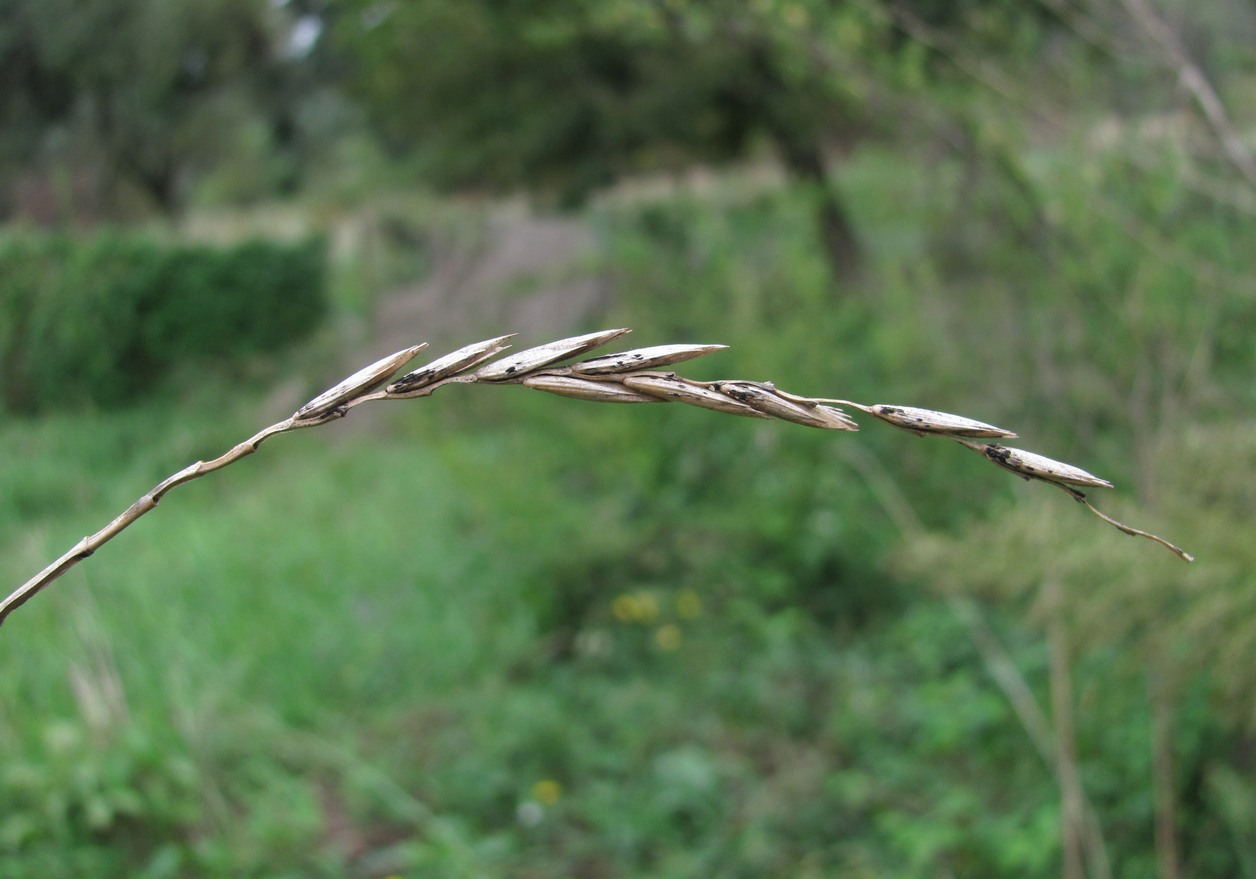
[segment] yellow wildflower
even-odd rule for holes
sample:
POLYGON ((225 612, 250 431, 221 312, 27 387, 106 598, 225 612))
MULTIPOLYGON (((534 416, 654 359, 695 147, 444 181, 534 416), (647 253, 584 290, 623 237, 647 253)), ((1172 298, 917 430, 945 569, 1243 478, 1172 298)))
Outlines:
POLYGON ((638 615, 637 598, 630 594, 621 594, 616 596, 612 602, 612 612, 617 619, 622 622, 629 622, 637 619, 638 615))
POLYGON ((534 784, 532 790, 532 796, 534 800, 542 805, 551 805, 558 801, 562 794, 562 789, 560 784, 556 781, 552 779, 543 779, 534 784))
POLYGON ((658 603, 654 596, 648 592, 641 591, 636 594, 637 617, 641 622, 650 623, 654 621, 659 615, 659 610, 658 603))
POLYGON ((691 619, 700 615, 702 610, 702 602, 700 597, 693 589, 684 589, 677 595, 676 602, 676 608, 677 612, 682 618, 691 619))
POLYGON ((655 642, 658 648, 665 651, 673 651, 679 648, 682 640, 682 633, 680 628, 674 624, 669 623, 659 627, 656 631, 654 636, 655 642))

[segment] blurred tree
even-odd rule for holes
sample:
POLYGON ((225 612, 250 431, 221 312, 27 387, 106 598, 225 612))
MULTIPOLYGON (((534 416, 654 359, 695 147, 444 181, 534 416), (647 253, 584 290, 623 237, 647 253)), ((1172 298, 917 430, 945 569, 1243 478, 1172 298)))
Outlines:
MULTIPOLYGON (((917 80, 926 52, 895 25, 896 8, 880 0, 709 0, 595 0, 524 2, 441 0, 396 5, 370 0, 338 0, 333 6, 338 43, 355 62, 352 80, 386 139, 398 150, 418 150, 432 179, 448 187, 528 188, 572 203, 623 174, 673 168, 691 162, 718 163, 746 156, 765 142, 773 148, 791 178, 812 188, 822 244, 838 277, 857 275, 862 252, 851 217, 829 175, 829 159, 871 135, 904 127, 906 115, 892 103, 901 83, 917 80)), ((980 7, 989 31, 1002 5, 903 0, 903 6, 935 26, 959 28, 980 7)))
MULTIPOLYGON (((1088 784, 1110 829, 1111 854, 1118 875, 1154 839, 1156 875, 1248 875, 1238 865, 1252 862, 1255 838, 1247 832, 1218 833, 1253 792, 1248 766, 1256 722, 1249 658, 1256 634, 1251 611, 1256 594, 1251 573, 1256 558, 1246 532, 1236 526, 1256 510, 1255 446, 1250 419, 1226 426, 1193 426, 1160 443, 1153 466, 1160 475, 1158 510, 1186 526, 1186 538, 1202 560, 1198 567, 1166 565, 1158 553, 1129 552, 1080 518, 1045 512, 1055 498, 1028 498, 990 521, 972 524, 957 535, 914 537, 899 557, 904 566, 948 593, 988 599, 1043 630, 1047 643, 1054 732, 1059 748, 1072 750, 1074 785, 1088 784), (1111 816, 1136 815, 1143 824, 1134 834, 1111 816), (1117 692, 1144 694, 1121 706, 1112 696, 1117 692), (1116 771, 1131 774, 1120 786, 1104 775, 1116 771), (1152 802, 1134 809, 1132 802, 1139 797, 1152 802), (1090 765, 1078 766, 1078 747, 1090 765)), ((1058 774, 1064 800, 1070 795, 1064 772, 1058 774)), ((1250 813, 1240 812, 1239 826, 1250 826, 1250 813)), ((1067 858, 1069 828, 1061 821, 1067 858)))
POLYGON ((54 193, 36 213, 48 220, 65 215, 119 214, 136 209, 135 194, 142 196, 139 206, 176 214, 186 201, 191 177, 220 161, 243 127, 261 117, 276 144, 283 145, 291 127, 292 89, 300 57, 291 44, 292 18, 280 5, 257 0, 220 0, 209 5, 187 0, 7 0, 0 8, 0 137, 0 159, 11 172, 4 213, 13 211, 21 179, 52 180, 54 193))

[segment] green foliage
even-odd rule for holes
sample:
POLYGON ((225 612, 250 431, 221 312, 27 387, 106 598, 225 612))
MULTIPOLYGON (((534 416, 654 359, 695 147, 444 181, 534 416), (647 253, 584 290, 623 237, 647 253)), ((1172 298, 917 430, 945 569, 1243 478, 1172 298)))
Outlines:
MULTIPOLYGON (((1118 518, 1166 534, 1200 557, 1191 568, 1104 525, 1047 484, 1022 484, 956 444, 910 437, 870 421, 854 436, 667 406, 603 407, 506 388, 451 389, 410 405, 358 409, 350 423, 285 437, 239 467, 180 489, 147 519, 22 610, 0 637, 0 879, 54 876, 820 877, 1061 875, 1061 780, 1008 697, 1010 667, 1056 738, 1068 732, 1051 696, 1071 681, 1078 773, 1115 876, 1256 877, 1253 672, 1256 483, 1253 222, 1242 190, 1218 193, 1209 135, 1179 111, 1178 71, 1141 52, 1123 5, 854 0, 488 2, 21 0, 0 6, 0 161, 52 182, 53 217, 129 212, 136 191, 175 211, 201 180, 200 203, 242 201, 295 184, 313 156, 320 190, 339 206, 378 183, 383 151, 362 132, 340 95, 308 91, 322 57, 283 54, 293 16, 319 15, 349 69, 345 80, 401 160, 442 186, 538 191, 571 203, 618 177, 778 152, 791 175, 785 186, 750 174, 653 199, 636 187, 585 215, 601 235, 602 325, 634 326, 633 343, 724 342, 732 348, 684 367, 694 377, 770 380, 799 393, 938 407, 1017 428, 1025 445, 1115 480, 1091 499, 1118 518), (837 284, 813 233, 816 216, 838 207, 858 232, 869 272, 837 284), (1175 804, 1176 865, 1153 843, 1166 799, 1175 804), (1003 658, 956 614, 956 597, 977 608, 1003 658)), ((279 412, 212 367, 278 351, 310 330, 325 310, 322 247, 252 244, 221 251, 108 232, 92 237, 10 235, 0 241, 0 402, 39 416, 0 423, 0 580, 14 586, 175 469, 225 450, 279 412), (174 371, 195 377, 175 401, 146 393, 174 371)), ((357 307, 442 258, 424 207, 386 211, 357 307)), ((1253 57, 1233 2, 1173 23, 1225 97, 1243 99, 1253 57)))
POLYGON ((8 760, 0 776, 6 807, 0 827, 0 850, 29 852, 32 865, 52 866, 60 856, 65 867, 77 861, 86 869, 126 870, 126 864, 148 862, 150 869, 164 851, 155 842, 176 829, 198 809, 199 777, 194 761, 165 745, 159 745, 137 730, 129 730, 121 740, 91 742, 77 723, 51 723, 45 728, 41 747, 29 750, 22 759, 8 760), (116 845, 117 853, 104 865, 99 858, 100 848, 83 842, 92 839, 116 845))
POLYGON ((276 353, 309 333, 327 312, 323 244, 315 239, 298 245, 253 241, 226 248, 169 244, 141 235, 106 232, 83 239, 66 235, 9 234, 0 241, 0 303, 6 318, 0 329, 0 361, 5 367, 0 403, 10 410, 29 413, 87 403, 109 406, 127 402, 158 385, 173 369, 228 363, 252 356, 276 353))
MULTIPOLYGON (((701 411, 674 407, 602 407, 600 412, 571 401, 523 398, 503 400, 509 422, 526 425, 543 437, 557 407, 571 416, 562 423, 563 444, 525 445, 532 433, 523 431, 511 458, 529 460, 531 473, 501 475, 498 490, 483 499, 485 522, 501 522, 505 536, 537 570, 533 597, 541 625, 558 638, 558 653, 566 653, 581 631, 605 611, 602 595, 646 591, 666 605, 684 587, 744 607, 747 616, 801 606, 835 625, 857 627, 902 599, 877 573, 881 557, 895 542, 895 529, 861 471, 867 462, 847 457, 845 436, 745 419, 713 418, 701 411), (527 511, 535 505, 555 512, 540 521, 527 511)), ((609 325, 633 326, 637 345, 667 339, 728 342, 732 347, 690 365, 684 372, 695 377, 770 379, 786 389, 819 396, 873 386, 884 359, 854 354, 865 347, 874 309, 853 299, 835 310, 828 302, 825 262, 808 245, 806 199, 792 192, 736 196, 717 213, 695 200, 608 211, 601 217, 609 244, 608 269, 621 289, 637 291, 601 320, 609 325), (832 316, 819 325, 811 318, 818 313, 832 316)), ((942 491, 943 475, 928 478, 922 450, 918 491, 942 491)), ((468 442, 464 467, 479 470, 484 454, 468 442)), ((872 468, 896 469, 873 449, 872 468)))
MULTIPOLYGON (((363 0, 345 0, 334 8, 338 45, 355 62, 350 82, 387 138, 420 155, 438 184, 528 188, 576 199, 626 173, 672 168, 694 160, 715 162, 744 157, 765 141, 778 149, 787 168, 813 181, 823 176, 822 148, 833 144, 850 145, 875 130, 891 84, 901 68, 920 67, 920 46, 896 32, 893 7, 878 0, 654 3, 649 0, 605 0, 554 3, 428 2, 383 9, 363 0), (414 76, 409 61, 417 54, 427 59, 422 76, 414 76)), ((1042 20, 1033 14, 1010 15, 1004 4, 940 3, 920 0, 900 6, 938 27, 981 32, 990 51, 1013 30, 1029 31, 1042 20)))
POLYGON ((630 0, 501 3, 490 0, 440 0, 385 7, 370 0, 341 0, 332 6, 334 46, 349 63, 346 85, 362 104, 380 135, 436 188, 527 192, 566 207, 623 178, 775 157, 790 178, 811 188, 811 238, 827 257, 830 273, 844 282, 859 278, 867 246, 829 172, 857 144, 914 142, 937 125, 928 105, 944 94, 971 93, 971 79, 951 76, 948 52, 979 50, 987 56, 1038 60, 1055 24, 1050 16, 1009 3, 860 0, 710 0, 706 2, 630 0), (960 49, 926 49, 903 21, 940 31, 960 49), (411 66, 415 55, 426 59, 421 76, 411 66))
POLYGON ((0 10, 0 77, 7 85, 0 97, 0 160, 10 184, 0 188, 0 216, 21 215, 49 223, 182 213, 202 178, 213 177, 218 194, 246 202, 293 189, 308 166, 345 132, 349 115, 335 94, 328 94, 317 52, 291 43, 300 9, 263 0, 219 0, 211 4, 182 0, 8 0, 0 10))
POLYGON ((779 13, 755 14, 742 4, 724 4, 725 17, 695 5, 677 4, 671 11, 641 2, 508 4, 449 2, 414 4, 373 15, 369 4, 350 2, 339 21, 338 36, 356 62, 354 83, 386 135, 395 143, 422 144, 421 153, 438 184, 507 187, 525 185, 575 199, 629 171, 671 166, 680 158, 726 159, 743 153, 768 116, 810 97, 813 111, 803 122, 841 118, 841 86, 807 65, 787 76, 776 69, 786 58, 786 48, 775 46, 764 24, 778 24, 779 13), (410 76, 403 59, 416 52, 428 59, 423 77, 410 76), (746 62, 757 53, 763 55, 758 68, 746 62))
POLYGON ((1109 148, 1087 142, 1018 156, 1003 151, 934 174, 934 199, 918 201, 930 217, 923 263, 888 274, 894 295, 914 299, 932 325, 916 355, 937 366, 930 397, 964 374, 985 376, 986 397, 1024 437, 1017 443, 1065 458, 1115 480, 1118 492, 1091 491, 1091 501, 1120 520, 1172 530, 1176 540, 1196 548, 1200 562, 1189 568, 1112 533, 1047 485, 1027 485, 992 504, 989 516, 911 538, 895 555, 894 570, 944 594, 977 597, 1042 637, 1051 632, 1074 680, 1082 786, 1093 800, 1115 874, 1147 874, 1166 865, 1131 830, 1163 819, 1164 800, 1174 803, 1181 872, 1217 876, 1251 862, 1252 846, 1232 834, 1235 795, 1210 792, 1250 740, 1251 706, 1238 688, 1240 656, 1248 650, 1253 560, 1234 524, 1251 518, 1250 431, 1253 312, 1251 253, 1234 245, 1251 233, 1251 214, 1200 189, 1180 155, 1129 135, 1109 148))
MULTIPOLYGON (((936 406, 1021 428, 1025 443, 1118 478, 1118 491, 1094 501, 1119 518, 1164 532, 1200 555, 1194 568, 1107 528, 1048 485, 1022 485, 957 445, 909 437, 872 422, 850 437, 669 406, 602 407, 505 388, 450 389, 414 404, 356 410, 367 431, 336 443, 336 427, 291 436, 230 471, 180 490, 155 515, 21 612, 1 639, 0 725, 15 772, 0 776, 0 843, 8 876, 42 875, 66 859, 97 875, 387 875, 804 876, 1059 875, 1059 787, 946 597, 976 599, 1040 705, 1051 691, 1044 578, 1059 578, 1075 688, 1079 769, 1116 875, 1155 871, 1151 679, 1170 698, 1182 867, 1198 877, 1238 875, 1253 861, 1244 752, 1250 745, 1251 553, 1242 524, 1252 516, 1250 427, 1220 423, 1217 413, 1244 406, 1244 352, 1215 342, 1248 326, 1247 298, 1218 283, 1207 306, 1230 324, 1202 321, 1171 291, 1190 280, 1180 263, 1201 254, 1236 271, 1246 257, 1223 246, 1241 221, 1153 178, 1144 189, 1112 174, 1073 188, 1047 164, 1032 179, 1056 195, 1043 257, 1001 222, 998 179, 960 215, 950 210, 963 167, 915 168, 870 156, 841 181, 873 241, 878 278, 834 305, 823 261, 807 243, 806 192, 732 184, 711 195, 607 207, 593 216, 606 247, 603 271, 621 293, 597 323, 635 326, 634 342, 727 342, 731 349, 686 365, 686 375, 767 379, 801 393, 936 406), (1199 249, 1154 255, 1090 207, 1098 193, 1146 219, 1181 224, 1176 240, 1199 249), (1105 345, 1154 348, 1165 391, 1135 406, 1140 370, 1105 345), (1017 285, 982 270, 975 247, 999 241, 995 270, 1013 272, 1017 285), (1181 371, 1184 345, 1209 354, 1206 372, 1181 371), (1140 405, 1181 419, 1136 422, 1140 405)), ((158 399, 123 412, 52 416, 5 425, 0 483, 0 564, 15 583, 172 470, 226 448, 273 415, 211 377, 176 409, 158 399)))
MULTIPOLYGON (((1165 533, 1200 556, 1192 568, 1099 522, 1048 485, 1023 485, 954 444, 908 437, 872 421, 852 437, 668 406, 602 407, 505 388, 453 389, 414 405, 357 410, 348 442, 334 440, 338 426, 288 437, 239 467, 181 490, 154 516, 23 610, 1 637, 0 876, 91 875, 812 876, 1060 875, 1061 819, 1057 768, 1036 751, 992 661, 948 599, 973 600, 1039 706, 1049 705, 1062 660, 1072 677, 1078 769, 1115 875, 1152 875, 1164 863, 1151 841, 1166 790, 1174 799, 1182 876, 1252 876, 1252 573, 1252 330, 1250 217, 1197 189, 1171 152, 1142 151, 1136 174, 1120 150, 1059 141, 1027 149, 979 112, 956 137, 982 148, 971 154, 856 152, 836 182, 868 243, 873 273, 838 297, 809 233, 816 194, 801 186, 726 181, 707 194, 613 202, 590 214, 605 248, 598 270, 614 292, 596 323, 635 327, 634 342, 727 342, 731 349, 685 366, 686 375, 770 380, 801 393, 940 407, 1017 428, 1025 445, 1112 477, 1119 489, 1092 498, 1115 517, 1165 533), (1157 769, 1167 726, 1168 779, 1157 769)), ((209 375, 182 402, 5 424, 0 465, 0 574, 15 584, 169 472, 228 447, 275 413, 209 375)), ((220 265, 203 252, 129 276, 119 264, 146 247, 128 238, 80 251, 62 238, 42 251, 29 238, 9 241, 14 268, 0 287, 5 383, 22 388, 43 380, 23 358, 28 338, 105 375, 126 349, 205 363, 224 331, 249 352, 270 347, 211 303, 191 321, 144 310, 151 284, 214 292, 263 270, 220 265), (144 317, 133 349, 100 344, 34 309, 68 272, 75 312, 124 339, 130 325, 94 308, 103 292, 144 317)), ((557 12, 547 28, 470 34, 531 64, 578 64, 557 12)), ((802 3, 839 46, 878 46, 878 25, 802 3)), ((462 146, 499 152, 503 180, 549 150, 542 138, 512 159, 506 138, 462 146)), ((398 16, 438 15, 488 29, 488 7, 431 4, 398 16)), ((985 35, 1032 48, 1035 28, 1004 30, 995 10, 985 35)), ((897 56, 923 89, 933 57, 917 48, 897 56)), ((497 73, 453 52, 441 60, 472 78, 497 73)), ((701 44, 704 11, 695 4, 650 4, 654 10, 683 6, 701 44)), ((789 28, 786 5, 753 4, 778 27, 789 28)), ((725 73, 719 53, 693 59, 697 74, 725 73)), ((633 16, 644 6, 610 3, 587 14, 633 16)), ((572 164, 579 187, 606 170, 572 164)), ((501 21, 533 19, 512 6, 501 21)))

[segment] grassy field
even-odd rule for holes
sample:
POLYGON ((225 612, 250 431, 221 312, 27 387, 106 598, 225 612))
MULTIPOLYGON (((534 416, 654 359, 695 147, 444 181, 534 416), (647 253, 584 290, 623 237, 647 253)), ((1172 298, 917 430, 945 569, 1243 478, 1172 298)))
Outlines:
MULTIPOLYGON (((780 773, 781 797, 808 799, 819 779, 777 762, 822 761, 832 747, 810 738, 838 718, 822 708, 835 696, 827 677, 859 675, 805 615, 784 610, 764 619, 679 583, 590 590, 570 661, 553 663, 553 643, 538 631, 535 610, 562 555, 613 511, 565 511, 560 487, 547 496, 510 462, 522 456, 545 468, 537 426, 467 435, 459 413, 435 399, 342 443, 331 429, 283 438, 246 462, 170 495, 161 509, 56 584, 5 627, 0 725, 8 752, 0 843, 23 857, 7 859, 3 875, 68 875, 77 869, 147 875, 338 874, 348 862, 362 876, 426 867, 446 876, 520 870, 519 875, 561 875, 573 862, 609 876, 638 867, 681 876, 728 861, 779 869, 806 853, 780 849, 785 815, 755 780, 780 773), (730 638, 743 657, 729 666, 730 638)), ((247 397, 231 400, 189 399, 115 415, 7 426, 5 447, 19 450, 2 472, 7 521, 23 525, 4 546, 4 578, 14 583, 182 462, 207 455, 256 423, 257 407, 247 397)))
MULTIPOLYGON (((878 795, 864 772, 832 775, 851 761, 851 740, 879 741, 893 683, 869 689, 870 677, 928 674, 920 667, 875 671, 870 643, 852 650, 790 598, 796 587, 774 560, 721 556, 730 526, 778 557, 799 516, 777 478, 740 481, 765 503, 783 502, 756 525, 717 515, 721 490, 696 510, 686 493, 634 491, 632 477, 669 464, 709 414, 697 411, 629 413, 594 406, 556 447, 552 409, 575 416, 570 400, 508 401, 519 389, 486 389, 501 401, 432 398, 402 411, 353 413, 371 427, 340 440, 335 426, 282 438, 241 464, 175 492, 153 513, 28 605, 5 628, 0 724, 9 753, 0 841, 10 852, 3 875, 69 875, 76 870, 133 875, 377 875, 418 870, 417 875, 630 875, 643 868, 664 875, 759 875, 868 860, 866 803, 878 795), (671 524, 687 532, 683 543, 642 559, 639 533, 671 524), (658 433, 658 449, 633 448, 643 433, 658 433), (612 463, 578 457, 600 447, 612 463)), ((116 413, 6 425, 5 516, 4 579, 16 583, 182 464, 224 449, 270 417, 250 395, 208 385, 193 395, 116 413)), ((766 438, 761 425, 732 423, 720 454, 744 457, 766 438)), ((788 458, 817 452, 799 428, 780 450, 788 458)), ((926 604, 903 625, 934 627, 946 617, 926 604)), ((834 524, 822 503, 805 514, 814 529, 834 524)), ((720 461, 693 456, 679 466, 703 469, 720 461)))
MULTIPOLYGON (((5 875, 68 875, 79 869, 134 875, 385 875, 555 875, 555 862, 584 875, 797 875, 847 864, 851 875, 880 873, 868 836, 908 832, 870 825, 865 809, 884 794, 884 782, 856 765, 857 747, 892 747, 884 733, 915 723, 898 715, 892 691, 965 654, 935 647, 885 668, 874 642, 853 650, 796 609, 766 613, 684 581, 594 591, 569 661, 554 663, 552 642, 539 636, 531 593, 545 590, 564 542, 529 558, 520 549, 544 529, 569 542, 599 525, 596 515, 550 516, 564 501, 511 485, 511 457, 538 451, 543 437, 417 440, 442 414, 434 401, 380 434, 344 443, 310 432, 168 497, 162 509, 62 580, 6 627, 0 664, 21 672, 4 677, 5 805, 0 841, 24 855, 6 860, 5 875)), ((89 484, 81 520, 29 526, 4 548, 9 580, 112 510, 176 458, 204 453, 191 436, 221 436, 255 410, 238 402, 229 418, 184 418, 176 429, 162 408, 88 424, 95 443, 57 448, 55 425, 5 433, 55 455, 3 473, 10 500, 37 489, 42 500, 89 484), (151 463, 107 470, 141 442, 151 463)), ((925 628, 934 644, 944 618, 924 604, 881 636, 894 644, 925 628)), ((981 698, 989 723, 1001 706, 979 683, 941 678, 931 699, 981 698)), ((1050 819, 1017 831, 1031 850, 1049 849, 1050 819)), ((942 729, 936 747, 956 747, 969 731, 942 729)), ((1013 732, 1004 758, 1020 751, 1013 732)))

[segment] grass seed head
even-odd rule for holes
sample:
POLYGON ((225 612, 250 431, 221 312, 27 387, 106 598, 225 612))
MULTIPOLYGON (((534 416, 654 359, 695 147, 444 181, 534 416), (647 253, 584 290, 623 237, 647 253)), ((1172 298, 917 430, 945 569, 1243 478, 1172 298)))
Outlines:
POLYGON ((1193 561, 1191 554, 1155 535, 1118 522, 1095 508, 1075 486, 1113 487, 1110 482, 1071 465, 997 443, 978 443, 973 439, 1011 437, 1015 434, 982 422, 932 410, 878 404, 871 407, 845 400, 801 397, 784 392, 767 383, 736 381, 705 383, 682 379, 673 373, 637 371, 679 362, 722 348, 717 345, 668 345, 634 350, 543 372, 547 365, 584 353, 628 332, 623 328, 564 339, 530 349, 463 375, 503 350, 508 335, 468 345, 388 384, 390 378, 427 345, 411 346, 365 367, 303 405, 293 416, 270 426, 211 461, 198 461, 169 477, 101 530, 88 536, 0 602, 0 623, 46 586, 150 510, 173 488, 219 469, 257 450, 266 439, 288 431, 323 424, 356 403, 387 397, 423 396, 434 383, 447 379, 469 382, 521 383, 547 392, 589 400, 615 402, 677 401, 717 411, 756 418, 778 418, 817 427, 853 430, 858 426, 835 406, 848 406, 867 412, 903 430, 947 436, 981 454, 992 462, 1024 478, 1046 481, 1066 491, 1095 515, 1129 535, 1145 537, 1164 546, 1186 561, 1193 561), (386 385, 385 393, 371 393, 386 385))

